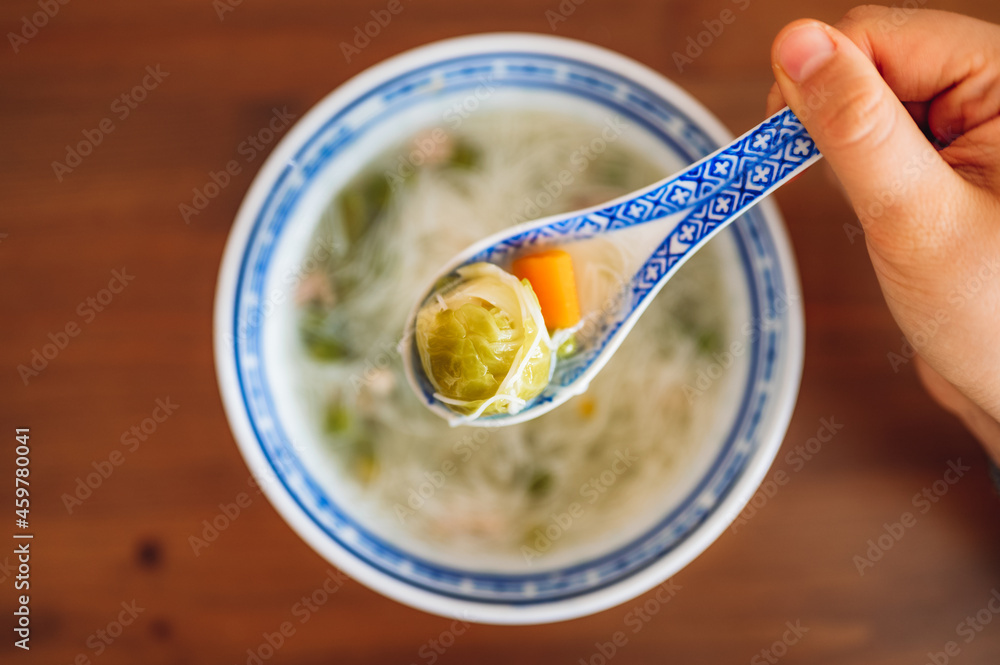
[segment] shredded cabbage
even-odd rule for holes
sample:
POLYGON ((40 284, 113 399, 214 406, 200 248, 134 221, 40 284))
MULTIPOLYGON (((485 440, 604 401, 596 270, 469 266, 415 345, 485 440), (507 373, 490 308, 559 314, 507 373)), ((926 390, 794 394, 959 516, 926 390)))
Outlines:
POLYGON ((550 378, 552 346, 537 299, 528 282, 522 281, 493 264, 477 263, 460 268, 456 279, 434 295, 419 311, 415 328, 416 341, 424 371, 436 392, 435 397, 450 408, 470 419, 499 413, 516 413, 545 388, 550 378))

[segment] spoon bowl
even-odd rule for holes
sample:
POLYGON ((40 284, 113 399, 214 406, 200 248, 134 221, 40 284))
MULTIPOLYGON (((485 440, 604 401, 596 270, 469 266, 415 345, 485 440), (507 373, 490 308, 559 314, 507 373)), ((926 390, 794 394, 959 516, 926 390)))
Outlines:
POLYGON ((453 425, 500 427, 524 422, 544 414, 587 390, 591 380, 608 362, 660 289, 697 250, 764 198, 820 159, 821 155, 807 131, 790 109, 785 108, 727 145, 685 169, 650 186, 593 208, 560 214, 512 227, 469 246, 441 268, 412 310, 400 348, 407 380, 424 405, 453 425), (469 418, 450 410, 438 397, 422 366, 413 330, 418 311, 434 294, 439 283, 464 265, 486 261, 507 270, 517 257, 556 247, 579 257, 596 242, 611 242, 627 248, 630 257, 615 288, 598 306, 584 311, 574 354, 556 361, 547 387, 517 412, 469 418))

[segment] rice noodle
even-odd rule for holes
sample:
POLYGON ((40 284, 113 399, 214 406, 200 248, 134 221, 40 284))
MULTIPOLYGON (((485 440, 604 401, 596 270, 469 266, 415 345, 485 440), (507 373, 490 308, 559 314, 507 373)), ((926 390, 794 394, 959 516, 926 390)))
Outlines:
MULTIPOLYGON (((695 330, 728 347, 724 286, 711 245, 690 260, 657 298, 605 369, 597 376, 585 394, 529 423, 493 430, 453 429, 419 403, 406 384, 396 349, 415 300, 441 264, 464 247, 525 217, 532 201, 542 216, 599 202, 640 187, 666 175, 620 143, 611 143, 601 156, 583 166, 573 153, 599 135, 601 127, 556 114, 510 113, 473 115, 451 137, 478 147, 481 161, 473 169, 422 168, 394 193, 385 212, 345 254, 336 205, 325 214, 315 237, 335 256, 325 267, 354 357, 330 363, 312 361, 304 353, 300 381, 319 409, 337 401, 352 416, 347 432, 330 433, 330 453, 354 481, 366 511, 428 543, 444 544, 470 554, 522 551, 556 515, 578 501, 587 509, 555 547, 612 531, 652 496, 658 495, 680 461, 691 452, 711 424, 716 384, 691 405, 682 391, 706 360, 695 330), (587 484, 614 466, 621 453, 637 458, 592 504, 583 493, 587 484), (416 509, 409 501, 421 483, 450 464, 457 470, 416 509), (574 177, 548 207, 540 205, 545 184, 556 180, 564 169, 574 177), (370 441, 370 472, 358 472, 358 436, 370 441), (613 167, 622 171, 610 185, 605 173, 613 167), (378 383, 370 379, 372 365, 384 373, 378 383)), ((603 266, 576 266, 581 293, 620 278, 613 255, 603 266)), ((397 154, 410 152, 409 145, 373 161, 365 174, 393 168, 397 154)))

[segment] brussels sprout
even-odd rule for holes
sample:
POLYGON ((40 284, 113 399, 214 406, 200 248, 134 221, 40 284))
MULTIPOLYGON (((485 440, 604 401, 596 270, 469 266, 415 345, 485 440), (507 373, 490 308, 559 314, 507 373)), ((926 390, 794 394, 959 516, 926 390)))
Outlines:
POLYGON ((470 418, 501 413, 515 413, 544 389, 550 380, 551 343, 537 299, 527 281, 521 281, 498 267, 487 263, 477 263, 458 269, 458 279, 444 286, 422 307, 417 316, 415 336, 423 368, 440 401, 456 412, 470 418))

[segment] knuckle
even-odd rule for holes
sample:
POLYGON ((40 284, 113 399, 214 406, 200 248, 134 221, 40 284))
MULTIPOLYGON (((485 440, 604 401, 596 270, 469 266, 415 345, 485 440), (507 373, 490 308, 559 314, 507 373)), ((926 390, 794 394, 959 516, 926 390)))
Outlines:
POLYGON ((885 6, 870 4, 856 6, 848 11, 837 25, 848 25, 855 26, 877 21, 879 19, 884 17, 892 9, 885 6))
POLYGON ((872 45, 876 35, 884 34, 887 26, 894 25, 892 18, 892 12, 897 11, 893 8, 876 5, 864 5, 852 8, 834 27, 841 31, 845 36, 859 46, 861 50, 871 57, 872 45))

